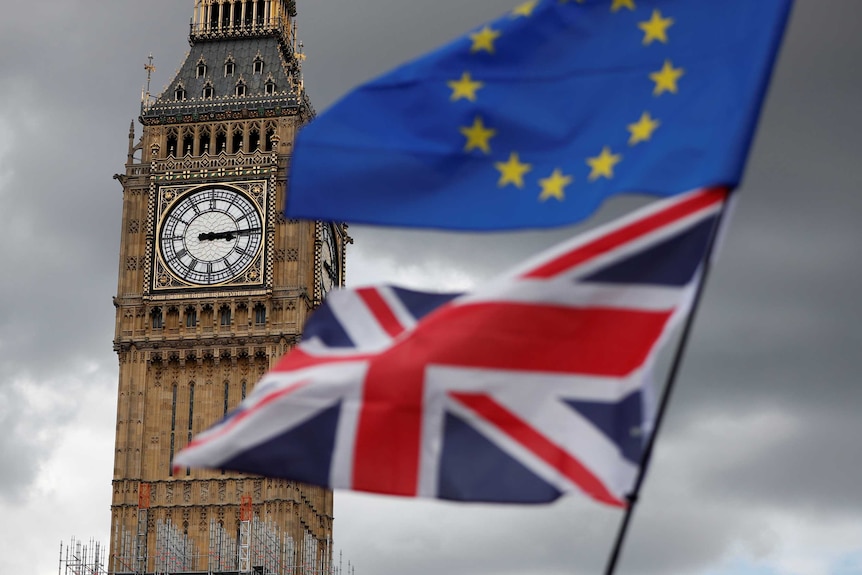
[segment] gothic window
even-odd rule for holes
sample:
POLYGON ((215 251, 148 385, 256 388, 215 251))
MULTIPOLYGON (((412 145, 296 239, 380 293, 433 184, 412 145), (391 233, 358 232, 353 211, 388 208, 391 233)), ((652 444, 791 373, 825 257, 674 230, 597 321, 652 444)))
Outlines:
MULTIPOLYGON (((189 387, 189 406, 188 429, 187 444, 191 443, 193 434, 194 407, 195 387, 194 383, 191 383, 189 387)), ((186 476, 190 476, 190 468, 186 468, 186 476)))
POLYGON ((274 95, 276 92, 276 83, 271 79, 270 79, 266 82, 265 87, 265 94, 268 95, 274 95))
POLYGON ((249 151, 255 151, 259 149, 260 145, 260 135, 258 130, 255 129, 249 133, 249 151))
POLYGON ((196 70, 196 78, 201 78, 207 76, 207 66, 204 60, 200 60, 197 65, 196 70))
POLYGON ((210 133, 208 129, 204 129, 200 131, 199 140, 199 149, 200 153, 209 153, 210 133))
POLYGON ((186 324, 186 328, 193 328, 197 326, 197 310, 193 307, 188 307, 185 312, 186 324))
POLYGON ((223 327, 229 327, 231 324, 231 310, 229 306, 225 306, 220 309, 220 325, 223 327))
POLYGON ((255 325, 262 326, 266 324, 266 307, 262 304, 257 304, 254 309, 254 317, 255 325))
POLYGON ((182 101, 186 100, 187 94, 185 89, 182 85, 178 85, 175 90, 175 100, 178 101, 182 101))
POLYGON ((191 155, 193 152, 194 141, 194 137, 192 133, 189 133, 184 136, 183 141, 183 155, 191 155))
POLYGON ((225 382, 224 387, 224 413, 226 416, 229 410, 229 382, 225 382))
POLYGON ((243 142, 244 138, 242 129, 238 128, 234 133, 233 137, 232 146, 232 152, 235 153, 244 151, 243 148, 243 142))
POLYGON ((172 388, 172 407, 171 424, 170 447, 170 451, 168 463, 169 467, 169 475, 173 477, 173 469, 172 462, 175 452, 175 439, 176 423, 177 401, 178 389, 176 384, 172 388))
POLYGON ((227 135, 222 131, 216 135, 216 153, 221 153, 226 152, 227 139, 227 135))
POLYGON ((273 151, 273 138, 275 135, 275 130, 272 128, 268 128, 266 132, 265 151, 273 151))
POLYGON ((212 83, 213 82, 207 81, 203 88, 202 93, 202 99, 212 99, 214 95, 214 91, 212 83))
POLYGON ((163 314, 161 308, 154 308, 151 313, 152 323, 152 329, 157 330, 161 330, 164 326, 164 319, 163 314))
POLYGON ((202 307, 201 319, 205 328, 212 329, 213 311, 211 304, 204 304, 202 307))
POLYGON ((244 97, 246 94, 246 85, 244 81, 240 80, 236 85, 235 90, 235 95, 238 97, 244 97))
POLYGON ((225 63, 224 73, 225 71, 225 77, 229 77, 234 75, 235 71, 235 63, 233 59, 229 58, 225 63))
POLYGON ((168 135, 167 140, 167 157, 175 157, 178 143, 178 137, 176 132, 173 132, 168 135))
POLYGON ((261 56, 259 55, 253 60, 253 74, 262 74, 264 69, 264 62, 261 56))

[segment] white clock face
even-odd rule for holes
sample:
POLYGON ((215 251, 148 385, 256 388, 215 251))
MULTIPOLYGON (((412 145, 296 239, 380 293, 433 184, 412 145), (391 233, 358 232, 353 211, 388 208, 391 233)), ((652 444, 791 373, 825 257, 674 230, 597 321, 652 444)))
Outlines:
POLYGON ((261 249, 263 232, 261 215, 255 204, 240 192, 227 188, 214 187, 195 191, 183 197, 172 206, 163 221, 159 236, 159 245, 162 257, 167 267, 179 278, 189 283, 199 285, 215 285, 229 281, 241 275, 255 259, 261 249))

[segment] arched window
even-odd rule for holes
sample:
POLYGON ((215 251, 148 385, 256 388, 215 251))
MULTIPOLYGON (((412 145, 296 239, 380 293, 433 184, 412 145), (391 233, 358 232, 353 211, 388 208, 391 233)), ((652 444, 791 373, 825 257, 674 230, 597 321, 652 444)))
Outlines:
POLYGON ((220 325, 223 327, 229 327, 231 324, 231 310, 229 306, 225 306, 220 309, 220 325))
POLYGON ((202 99, 212 99, 214 95, 214 91, 212 82, 207 81, 203 88, 202 93, 202 99))
POLYGON ((181 84, 176 87, 175 92, 175 101, 182 101, 186 100, 187 94, 185 89, 182 84, 181 84))
POLYGON ((197 325, 197 310, 193 307, 186 307, 185 314, 186 324, 186 328, 195 328, 197 325))
POLYGON ((276 89, 277 87, 275 81, 271 78, 266 82, 265 87, 265 94, 268 95, 273 95, 276 93, 276 89))
POLYGON ((261 56, 258 54, 255 58, 253 62, 253 74, 262 74, 264 69, 264 62, 261 56))
POLYGON ((175 439, 176 423, 177 401, 178 390, 177 385, 173 385, 172 390, 172 408, 171 423, 170 446, 170 452, 168 461, 169 469, 169 475, 173 477, 173 468, 172 463, 175 452, 175 439))
MULTIPOLYGON (((189 412, 188 421, 187 444, 191 443, 193 434, 194 412, 195 390, 195 385, 193 381, 189 386, 189 412)), ((190 476, 190 468, 186 467, 186 476, 190 476)))
POLYGON ((267 128, 266 134, 265 145, 265 151, 269 152, 273 150, 273 138, 275 134, 274 128, 267 128))
POLYGON ((260 134, 257 128, 254 128, 249 134, 249 151, 253 152, 259 149, 260 145, 260 134))
POLYGON ((237 128, 233 134, 232 143, 232 153, 236 153, 244 151, 243 147, 244 137, 243 132, 241 128, 237 128))
POLYGON ((229 56, 225 63, 224 71, 225 77, 229 77, 234 75, 235 71, 235 62, 232 56, 229 56))
POLYGON ((194 138, 193 133, 187 133, 183 139, 183 155, 193 155, 194 138))
POLYGON ((164 325, 164 318, 163 313, 161 308, 154 308, 151 313, 152 323, 152 329, 157 330, 163 329, 164 325))
POLYGON ((178 138, 176 133, 168 134, 167 141, 167 153, 166 157, 176 157, 176 151, 178 142, 178 138))
POLYGON ((262 326, 266 324, 266 307, 262 304, 257 304, 254 308, 254 321, 256 326, 262 326))
POLYGON ((207 66, 204 60, 202 59, 197 63, 196 72, 196 78, 206 77, 207 73, 207 66))
POLYGON ((198 148, 201 154, 209 152, 210 140, 210 130, 205 128, 200 131, 199 135, 198 148))
POLYGON ((235 91, 235 95, 238 97, 244 97, 246 94, 246 85, 244 81, 240 80, 236 85, 235 91))

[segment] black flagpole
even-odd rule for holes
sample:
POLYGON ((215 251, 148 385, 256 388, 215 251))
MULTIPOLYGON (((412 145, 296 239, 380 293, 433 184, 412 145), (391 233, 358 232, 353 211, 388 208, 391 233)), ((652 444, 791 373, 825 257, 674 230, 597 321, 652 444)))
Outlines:
POLYGON ((688 342, 690 333, 704 292, 712 264, 713 254, 730 199, 729 192, 720 212, 707 246, 702 275, 696 289, 689 314, 685 321, 681 335, 681 339, 672 362, 656 416, 654 427, 646 446, 633 490, 627 497, 628 506, 620 526, 615 543, 606 568, 605 575, 613 575, 617 566, 633 514, 638 501, 641 489, 646 476, 658 435, 668 408, 677 377, 688 342))

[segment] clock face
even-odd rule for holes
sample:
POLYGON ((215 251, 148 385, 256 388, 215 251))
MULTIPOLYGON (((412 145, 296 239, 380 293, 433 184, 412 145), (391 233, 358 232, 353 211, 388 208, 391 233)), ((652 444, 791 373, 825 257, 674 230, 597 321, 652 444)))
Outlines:
POLYGON ((340 254, 335 237, 335 233, 334 224, 325 222, 322 225, 321 268, 320 282, 321 294, 323 297, 334 287, 340 287, 340 254))
POLYGON ((263 235, 262 216, 255 204, 240 192, 224 187, 213 187, 197 190, 179 199, 165 215, 159 234, 159 248, 164 262, 171 272, 184 281, 195 285, 209 286, 224 283, 241 275, 255 259, 261 249, 263 235))

